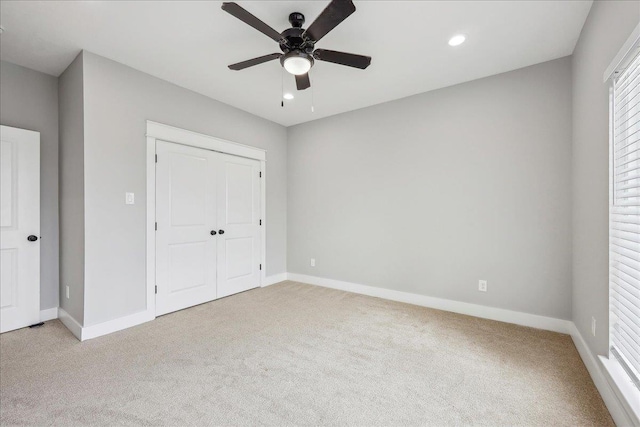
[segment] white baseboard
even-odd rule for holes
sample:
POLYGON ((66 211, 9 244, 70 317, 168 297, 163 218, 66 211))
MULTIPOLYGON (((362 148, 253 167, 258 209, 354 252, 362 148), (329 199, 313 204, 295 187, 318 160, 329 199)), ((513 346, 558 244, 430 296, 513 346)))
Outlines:
POLYGON ((292 273, 288 273, 289 280, 360 294, 421 306, 493 320, 557 332, 571 334, 573 324, 571 321, 492 307, 439 298, 376 287, 329 279, 292 273))
POLYGON ((264 282, 262 286, 263 287, 269 286, 287 280, 287 273, 280 273, 282 274, 277 274, 269 276, 266 277, 264 282))
POLYGON ((49 321, 58 318, 58 307, 54 307, 48 309, 40 310, 40 321, 43 322, 49 321))
POLYGON ((129 315, 124 317, 101 323, 84 327, 83 326, 80 340, 83 341, 105 335, 125 329, 145 323, 155 319, 155 314, 148 311, 144 311, 129 315))
POLYGON ((81 340, 82 334, 82 326, 70 315, 62 308, 58 308, 58 317, 65 326, 77 339, 81 340))
POLYGON ((58 308, 58 317, 63 324, 67 327, 78 340, 83 341, 105 335, 144 323, 155 319, 156 316, 146 311, 137 313, 110 321, 84 327, 79 324, 74 318, 61 308, 58 308))
POLYGON ((622 427, 639 425, 637 419, 634 423, 635 416, 630 414, 607 378, 604 368, 589 349, 583 337, 578 330, 574 323, 572 327, 571 335, 575 345, 595 385, 603 399, 609 411, 617 426, 622 427))

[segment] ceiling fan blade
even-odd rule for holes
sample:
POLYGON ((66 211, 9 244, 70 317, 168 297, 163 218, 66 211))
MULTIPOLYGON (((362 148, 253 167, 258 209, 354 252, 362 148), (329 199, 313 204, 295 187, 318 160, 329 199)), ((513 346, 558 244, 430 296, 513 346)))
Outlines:
POLYGON ((277 53, 270 54, 255 58, 229 65, 228 67, 229 69, 237 71, 266 62, 279 58, 283 54, 277 53))
POLYGON ((310 87, 311 86, 309 77, 308 73, 307 73, 300 75, 296 75, 295 78, 296 82, 297 90, 304 90, 310 87))
POLYGON ((318 41, 348 17, 356 10, 355 6, 351 0, 332 0, 329 4, 306 30, 305 35, 316 42, 318 41))
POLYGON ((315 59, 361 69, 365 69, 371 64, 371 58, 372 57, 342 52, 322 49, 316 49, 313 54, 315 59))
POLYGON ((284 39, 277 31, 268 25, 234 2, 224 2, 220 8, 240 20, 271 38, 277 42, 279 42, 284 39))

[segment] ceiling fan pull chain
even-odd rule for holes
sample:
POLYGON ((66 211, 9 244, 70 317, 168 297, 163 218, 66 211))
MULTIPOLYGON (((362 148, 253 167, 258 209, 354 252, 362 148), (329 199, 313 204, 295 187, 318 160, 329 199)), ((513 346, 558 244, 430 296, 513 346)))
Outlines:
POLYGON ((313 114, 314 110, 314 89, 315 88, 311 87, 311 111, 313 114))
POLYGON ((281 80, 281 106, 283 109, 284 105, 284 69, 282 69, 281 80))

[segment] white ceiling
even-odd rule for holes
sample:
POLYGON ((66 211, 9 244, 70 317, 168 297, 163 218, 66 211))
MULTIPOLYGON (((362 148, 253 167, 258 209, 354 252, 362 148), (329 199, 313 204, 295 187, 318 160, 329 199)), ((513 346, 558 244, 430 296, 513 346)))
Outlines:
MULTIPOLYGON (((279 51, 275 42, 220 9, 221 1, 2 1, 0 5, 0 24, 6 29, 0 38, 0 59, 56 76, 60 75, 82 48, 286 126, 304 122, 519 68, 572 54, 592 1, 356 1, 356 12, 319 42, 317 47, 373 56, 372 65, 365 71, 318 61, 311 71, 312 90, 296 92, 293 76, 284 74, 285 91, 292 91, 296 97, 280 106, 283 72, 277 60, 240 71, 227 70, 228 64, 279 51), (455 49, 447 45, 448 38, 458 33, 467 34, 467 42, 455 49), (316 112, 311 112, 312 93, 316 112)), ((329 1, 238 1, 242 6, 279 31, 289 27, 288 14, 296 10, 305 14, 308 26, 329 1)))

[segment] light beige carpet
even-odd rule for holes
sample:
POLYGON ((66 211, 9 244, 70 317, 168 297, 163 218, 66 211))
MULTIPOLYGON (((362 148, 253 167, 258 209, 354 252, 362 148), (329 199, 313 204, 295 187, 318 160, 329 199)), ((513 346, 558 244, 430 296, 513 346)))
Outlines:
POLYGON ((267 288, 258 289, 165 316, 138 327, 80 343, 56 320, 40 328, 14 331, 0 336, 0 424, 5 425, 224 425, 464 425, 601 426, 614 425, 569 336, 285 281, 267 288))

